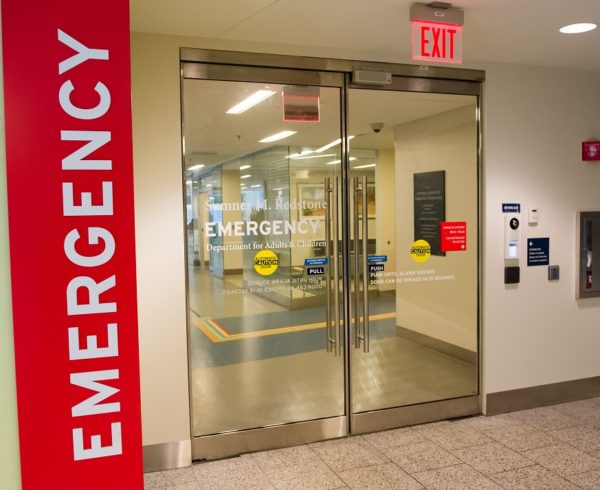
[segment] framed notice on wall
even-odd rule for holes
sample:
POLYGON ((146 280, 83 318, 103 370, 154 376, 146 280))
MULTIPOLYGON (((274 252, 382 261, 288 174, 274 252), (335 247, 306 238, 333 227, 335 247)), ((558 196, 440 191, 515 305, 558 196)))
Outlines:
POLYGON ((440 249, 440 223, 445 221, 445 170, 419 173, 414 174, 414 240, 424 240, 428 242, 431 248, 431 255, 446 255, 440 249))

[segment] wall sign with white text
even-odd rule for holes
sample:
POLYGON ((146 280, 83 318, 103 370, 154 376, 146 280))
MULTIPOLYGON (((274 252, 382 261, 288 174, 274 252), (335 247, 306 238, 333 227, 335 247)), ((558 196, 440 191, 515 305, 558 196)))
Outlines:
POLYGON ((8 201, 16 375, 22 480, 23 490, 52 488, 97 490, 111 488, 143 489, 134 223, 129 24, 129 3, 119 0, 84 2, 73 0, 2 1, 2 25, 8 201))

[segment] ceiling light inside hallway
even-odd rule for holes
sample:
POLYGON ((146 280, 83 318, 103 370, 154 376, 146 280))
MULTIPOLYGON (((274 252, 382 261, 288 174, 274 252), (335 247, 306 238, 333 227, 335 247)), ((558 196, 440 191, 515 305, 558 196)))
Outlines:
POLYGON ((259 90, 250 96, 228 110, 226 114, 240 114, 244 112, 254 106, 266 99, 275 94, 275 92, 270 90, 259 90))
POLYGON ((286 130, 267 137, 260 140, 259 142, 262 143, 267 143, 277 141, 288 137, 294 134, 296 134, 296 131, 286 130))

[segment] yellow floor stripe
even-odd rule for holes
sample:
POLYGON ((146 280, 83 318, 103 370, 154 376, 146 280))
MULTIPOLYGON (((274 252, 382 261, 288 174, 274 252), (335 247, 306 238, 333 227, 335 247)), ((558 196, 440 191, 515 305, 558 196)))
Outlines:
MULTIPOLYGON (((217 343, 242 340, 267 336, 284 334, 288 333, 313 330, 318 329, 325 328, 325 322, 321 322, 269 329, 258 330, 250 332, 246 332, 238 334, 230 334, 226 332, 217 324, 212 319, 206 318, 200 318, 193 321, 194 325, 208 337, 213 343, 217 343)), ((369 315, 369 321, 386 319, 395 317, 395 312, 389 312, 372 315, 369 315)))

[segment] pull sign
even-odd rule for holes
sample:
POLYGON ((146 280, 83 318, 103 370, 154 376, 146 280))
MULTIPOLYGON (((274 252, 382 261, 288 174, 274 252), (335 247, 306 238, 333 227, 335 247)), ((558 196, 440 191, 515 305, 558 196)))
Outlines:
POLYGON ((445 63, 462 64, 462 26, 460 25, 414 20, 411 23, 411 59, 415 61, 438 62, 445 63))

